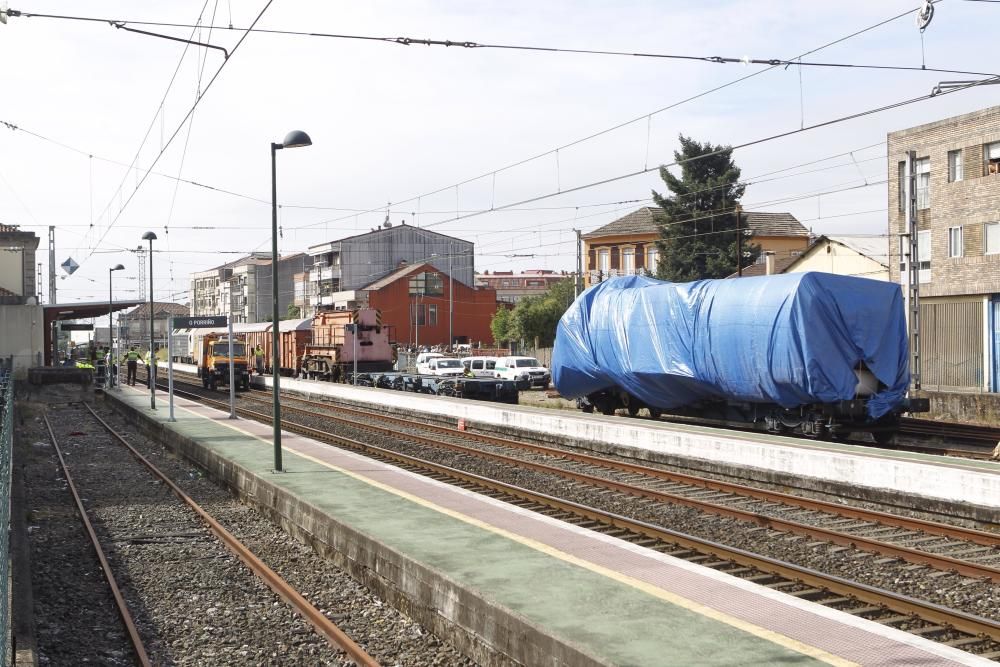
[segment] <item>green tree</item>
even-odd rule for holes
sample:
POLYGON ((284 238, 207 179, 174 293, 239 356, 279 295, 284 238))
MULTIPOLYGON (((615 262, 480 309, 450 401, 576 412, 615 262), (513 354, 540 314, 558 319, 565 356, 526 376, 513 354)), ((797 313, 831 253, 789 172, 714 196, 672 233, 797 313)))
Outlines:
POLYGON ((296 319, 301 318, 301 310, 299 306, 293 304, 289 304, 287 308, 286 317, 292 319, 296 319))
POLYGON ((496 345, 498 346, 502 343, 513 339, 512 332, 513 323, 512 316, 512 311, 506 307, 499 307, 491 321, 490 327, 496 345))
MULTIPOLYGON (((523 298, 506 317, 509 323, 504 331, 508 336, 501 340, 514 340, 533 345, 536 340, 541 347, 551 346, 554 342, 558 323, 563 314, 572 303, 574 298, 574 286, 572 278, 554 283, 542 296, 523 298)), ((493 327, 494 336, 496 339, 497 329, 493 327)))
MULTIPOLYGON (((661 166, 660 175, 670 193, 667 197, 653 191, 653 200, 661 208, 656 217, 660 229, 658 278, 679 282, 710 278, 723 278, 737 271, 736 207, 746 187, 739 183, 740 171, 732 159, 732 147, 697 142, 680 134, 681 150, 673 153, 682 170, 679 178, 661 166)), ((743 236, 744 267, 754 262, 761 249, 743 236)))

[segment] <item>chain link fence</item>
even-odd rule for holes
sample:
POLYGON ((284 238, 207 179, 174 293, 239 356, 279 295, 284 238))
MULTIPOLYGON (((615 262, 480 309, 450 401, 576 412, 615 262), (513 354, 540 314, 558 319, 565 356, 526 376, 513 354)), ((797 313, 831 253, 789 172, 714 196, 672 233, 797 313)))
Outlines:
POLYGON ((9 613, 9 584, 10 580, 9 561, 9 535, 11 492, 11 464, 13 439, 14 385, 13 376, 9 370, 3 368, 0 372, 0 667, 6 667, 9 663, 9 636, 10 632, 9 613))

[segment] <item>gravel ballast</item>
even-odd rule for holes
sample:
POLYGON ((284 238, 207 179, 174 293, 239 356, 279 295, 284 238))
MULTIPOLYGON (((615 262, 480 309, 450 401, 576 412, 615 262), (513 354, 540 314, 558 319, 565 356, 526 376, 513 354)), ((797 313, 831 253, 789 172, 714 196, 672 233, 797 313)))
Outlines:
MULTIPOLYGON (((154 664, 201 665, 244 664, 334 665, 350 664, 216 539, 198 518, 128 453, 81 405, 47 405, 51 423, 70 470, 154 664)), ((37 402, 25 410, 23 473, 26 481, 35 624, 40 664, 134 664, 134 654, 91 546, 76 512, 40 415, 46 407, 37 402)), ((205 478, 197 469, 175 458, 160 445, 138 435, 112 410, 98 406, 97 412, 216 519, 383 665, 470 665, 474 663, 372 594, 351 578, 205 478)))

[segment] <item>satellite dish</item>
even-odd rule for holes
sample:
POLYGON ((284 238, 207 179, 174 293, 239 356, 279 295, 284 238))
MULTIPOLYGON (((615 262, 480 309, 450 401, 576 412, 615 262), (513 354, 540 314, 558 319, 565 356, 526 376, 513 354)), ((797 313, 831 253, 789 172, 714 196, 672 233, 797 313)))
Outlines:
POLYGON ((931 22, 935 11, 934 4, 929 0, 923 0, 921 7, 918 10, 916 16, 916 26, 923 32, 931 22))

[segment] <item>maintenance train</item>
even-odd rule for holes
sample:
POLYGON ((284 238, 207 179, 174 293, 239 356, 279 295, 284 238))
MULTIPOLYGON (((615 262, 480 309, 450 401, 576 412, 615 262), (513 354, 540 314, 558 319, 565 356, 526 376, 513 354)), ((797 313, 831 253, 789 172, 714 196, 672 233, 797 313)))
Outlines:
MULTIPOLYGON (((396 353, 390 342, 390 327, 382 325, 379 312, 375 309, 359 309, 348 311, 331 311, 318 313, 314 318, 280 320, 278 334, 279 352, 277 362, 272 358, 273 332, 272 323, 233 323, 233 332, 237 339, 244 342, 253 367, 254 354, 258 347, 262 351, 265 372, 270 373, 276 368, 280 375, 334 381, 353 371, 356 354, 358 372, 383 372, 392 370, 396 360, 396 353)), ((229 331, 226 327, 207 327, 176 331, 175 334, 187 333, 190 350, 200 349, 203 338, 224 335, 229 331)))
POLYGON ((710 419, 726 424, 748 425, 775 433, 790 432, 817 438, 846 438, 857 432, 869 432, 879 445, 893 442, 902 413, 928 411, 928 399, 907 398, 910 383, 908 337, 901 292, 897 284, 855 277, 811 272, 672 284, 644 277, 612 278, 585 291, 564 314, 558 326, 552 363, 553 381, 562 396, 576 400, 582 411, 612 414, 623 408, 633 417, 644 409, 656 420, 664 413, 710 419))

